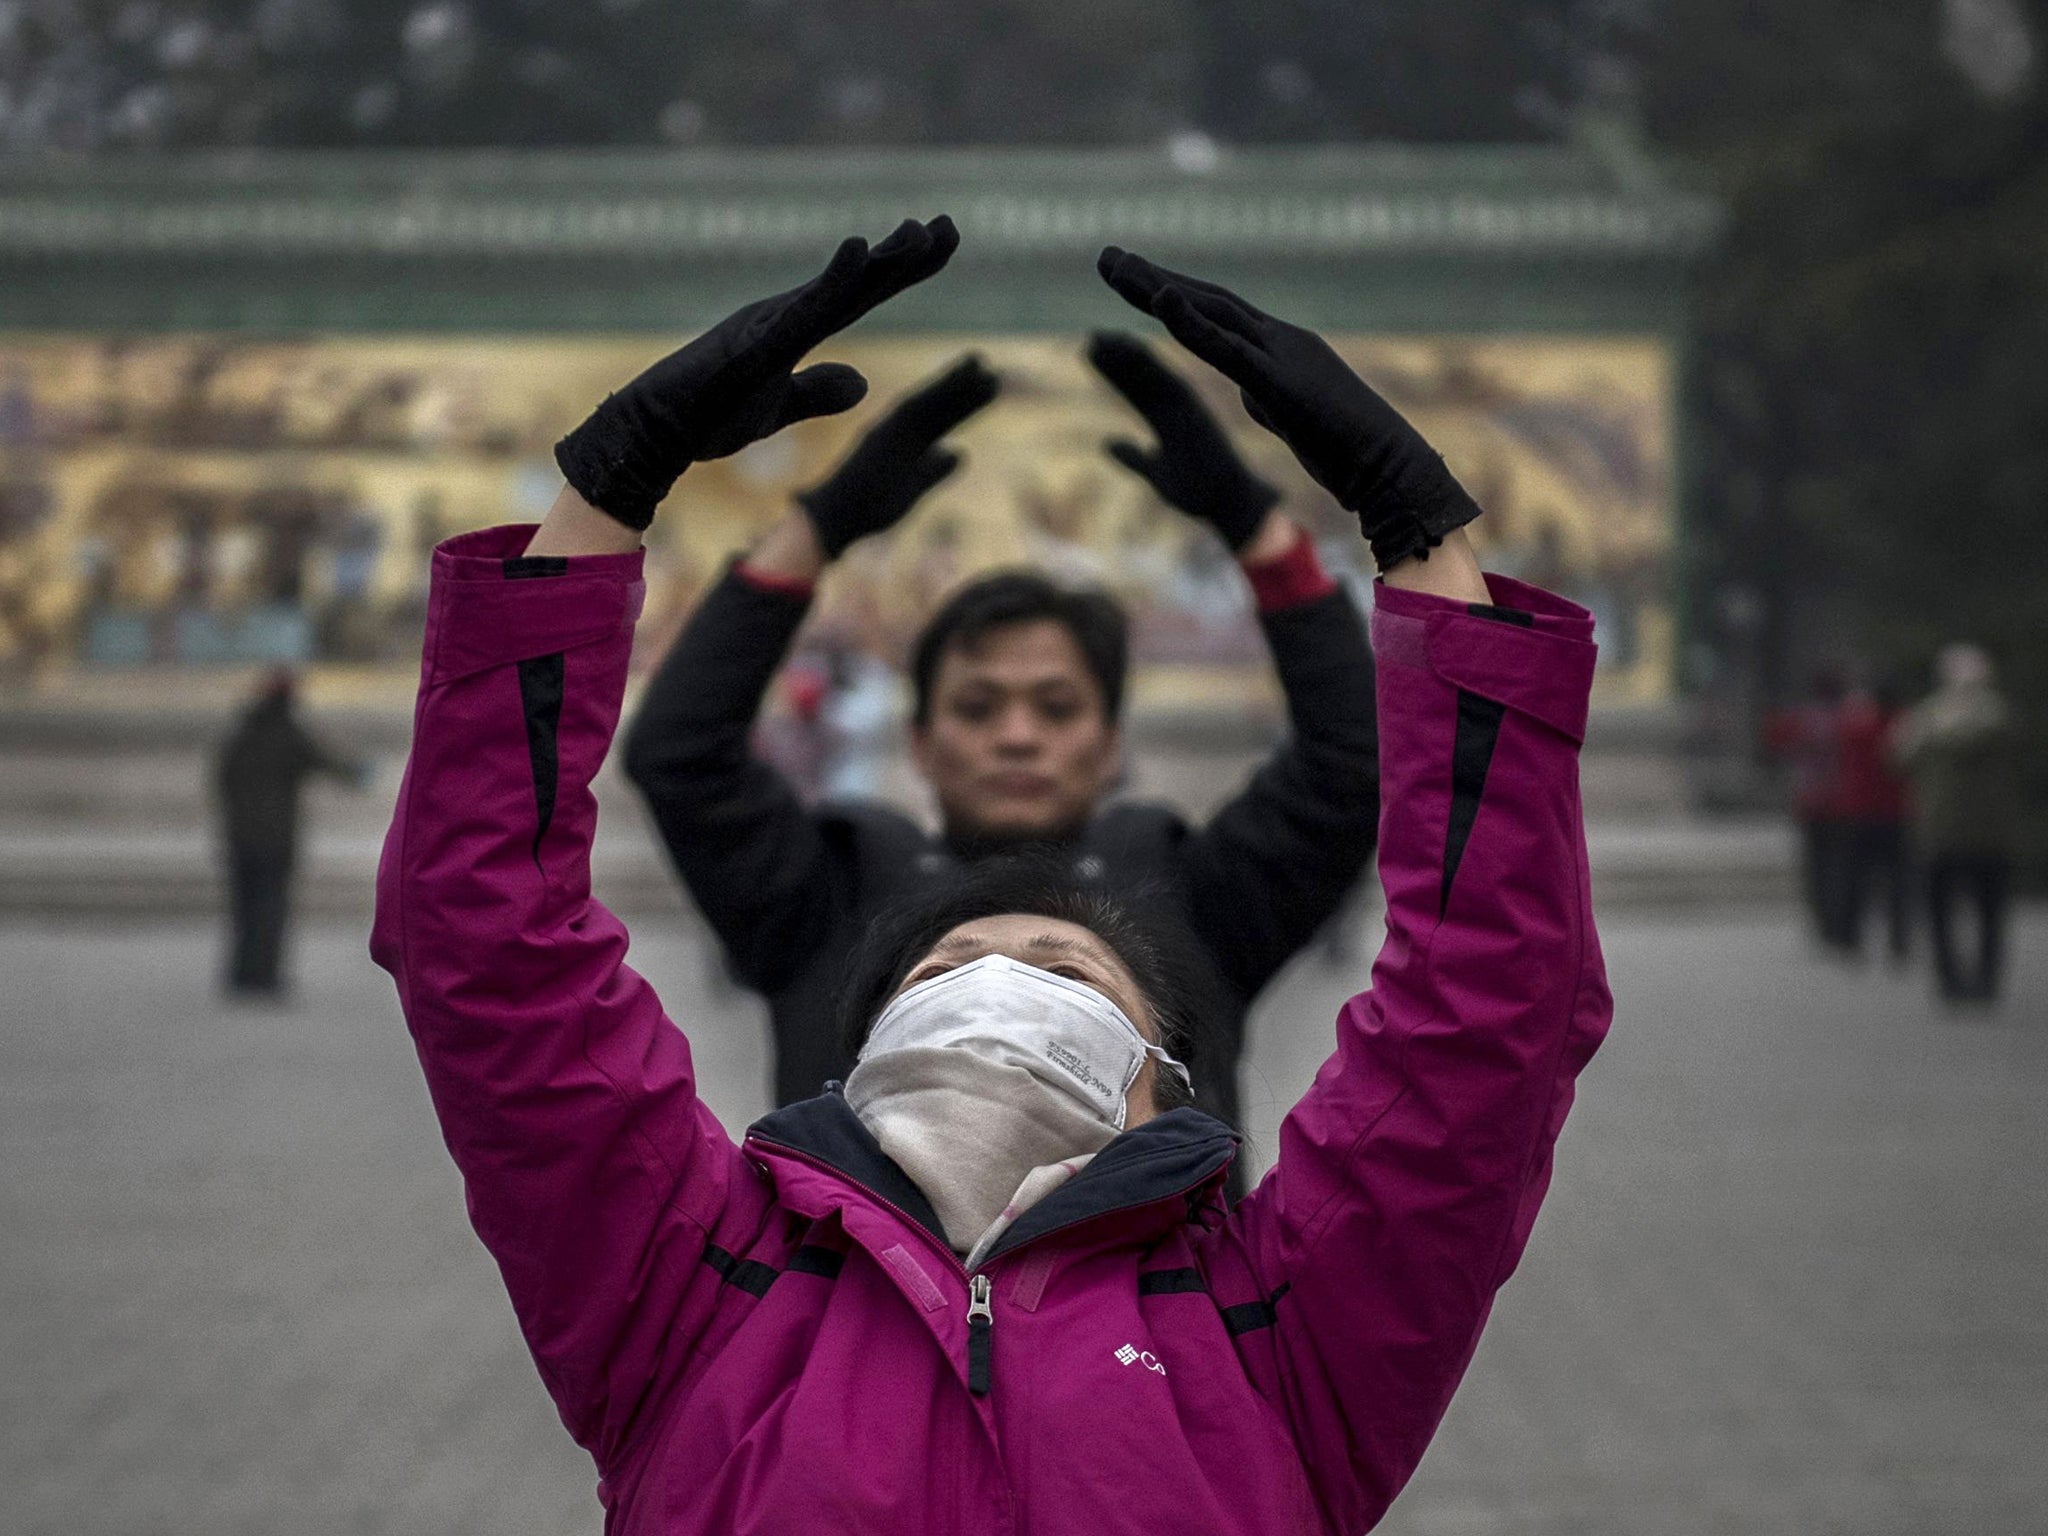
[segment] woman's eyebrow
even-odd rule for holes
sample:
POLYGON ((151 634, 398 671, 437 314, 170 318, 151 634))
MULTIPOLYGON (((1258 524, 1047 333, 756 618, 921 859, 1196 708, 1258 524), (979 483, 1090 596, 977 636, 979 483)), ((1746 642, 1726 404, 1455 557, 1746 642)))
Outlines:
MULTIPOLYGON (((1095 946, 1063 935, 1047 932, 1028 938, 1017 946, 1024 954, 1086 960, 1097 965, 1106 965, 1105 957, 1095 946)), ((968 952, 984 955, 1002 948, 977 935, 967 934, 952 934, 939 941, 929 953, 934 957, 952 958, 968 952)))
POLYGON ((1048 933, 1038 935, 1027 941, 1025 948, 1037 952, 1099 961, 1100 957, 1092 946, 1061 935, 1048 933))

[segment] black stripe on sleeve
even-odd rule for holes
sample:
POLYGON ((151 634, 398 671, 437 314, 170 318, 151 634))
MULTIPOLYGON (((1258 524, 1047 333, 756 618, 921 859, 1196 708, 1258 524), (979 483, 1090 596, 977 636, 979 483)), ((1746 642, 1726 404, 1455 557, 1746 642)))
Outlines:
MULTIPOLYGON (((558 789, 558 731, 563 688, 563 657, 560 653, 522 661, 519 666, 520 683, 535 784, 537 824, 532 853, 538 863, 540 843, 551 822, 558 789)), ((510 557, 501 562, 505 580, 559 577, 568 573, 568 560, 566 556, 510 557)))
POLYGON ((1490 604, 1468 603, 1467 610, 1470 615, 1532 628, 1534 624, 1534 615, 1526 611, 1506 608, 1490 604))
POLYGON ((1138 1295, 1143 1296, 1151 1295, 1207 1292, 1207 1285, 1200 1271, 1192 1267, 1141 1272, 1138 1277, 1138 1295))
POLYGON ((504 577, 508 580, 554 577, 566 575, 568 567, 568 558, 564 556, 523 556, 505 559, 502 563, 504 577))
POLYGON ((557 801, 559 768, 559 727, 565 687, 565 653, 558 652, 519 661, 518 676, 535 791, 536 825, 532 848, 535 863, 539 863, 541 842, 549 828, 557 801))
POLYGON ((797 1248, 789 1260, 786 1272, 812 1275, 830 1279, 838 1278, 846 1258, 844 1252, 818 1245, 807 1244, 797 1248))
POLYGON ((769 1265, 753 1260, 741 1260, 728 1251, 708 1243, 703 1254, 703 1261, 719 1273, 724 1282, 758 1298, 765 1295, 777 1279, 779 1272, 769 1265))
POLYGON ((1440 895, 1440 915, 1446 911, 1452 884, 1476 820, 1505 711, 1505 705, 1460 689, 1453 746, 1452 792, 1440 895))
POLYGON ((1277 1304, 1287 1293, 1290 1286, 1283 1284, 1264 1300, 1221 1308, 1220 1312, 1227 1334, 1234 1337, 1253 1331, 1273 1326, 1277 1320, 1277 1304))

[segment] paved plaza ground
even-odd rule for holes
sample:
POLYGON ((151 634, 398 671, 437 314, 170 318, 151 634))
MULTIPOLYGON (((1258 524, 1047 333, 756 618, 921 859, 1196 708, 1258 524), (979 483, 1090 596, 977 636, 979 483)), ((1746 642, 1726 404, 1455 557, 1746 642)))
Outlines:
MULTIPOLYGON (((1645 1536, 1781 1532, 1809 1536, 2027 1536, 2048 1522, 2048 911, 2023 913, 2012 996, 1997 1012, 1947 1016, 1929 1002, 1924 975, 1847 969, 1811 955, 1787 909, 1730 914, 1619 912, 1604 924, 1619 1017, 1562 1142, 1554 1193, 1433 1450, 1381 1530, 1405 1536, 1645 1536)), ((358 926, 321 924, 302 941, 300 1002, 284 1012, 225 1008, 211 995, 212 933, 199 919, 136 926, 15 924, 0 929, 0 1525, 11 1536, 323 1536, 364 1533, 590 1536, 600 1524, 589 1463, 563 1435, 523 1349, 491 1265, 472 1235, 386 980, 368 964, 358 926)), ((696 940, 647 918, 634 957, 692 1031, 709 1100, 736 1127, 764 1107, 760 1017, 746 1000, 717 993, 696 940)), ((1363 971, 1305 956, 1258 1017, 1246 1085, 1257 1157, 1326 1046, 1332 1012, 1363 971)))

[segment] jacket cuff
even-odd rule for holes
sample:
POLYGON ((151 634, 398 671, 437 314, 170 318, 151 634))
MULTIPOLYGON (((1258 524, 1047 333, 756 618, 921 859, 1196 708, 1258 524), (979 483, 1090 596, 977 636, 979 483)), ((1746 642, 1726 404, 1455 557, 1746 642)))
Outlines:
POLYGON ((481 671, 613 639, 629 645, 644 599, 644 549, 613 555, 526 557, 524 553, 537 525, 506 525, 456 536, 436 547, 432 559, 424 681, 430 686, 481 671))
POLYGON ((1298 530, 1294 544, 1282 555, 1243 567, 1260 613, 1270 613, 1304 605, 1337 591, 1337 584, 1321 566, 1314 542, 1306 530, 1298 530))
POLYGON ((1473 604, 1376 583, 1371 633, 1377 663, 1421 667, 1449 684, 1544 722, 1576 742, 1583 742, 1595 659, 1592 614, 1580 606, 1522 582, 1488 574, 1491 605, 1473 604))

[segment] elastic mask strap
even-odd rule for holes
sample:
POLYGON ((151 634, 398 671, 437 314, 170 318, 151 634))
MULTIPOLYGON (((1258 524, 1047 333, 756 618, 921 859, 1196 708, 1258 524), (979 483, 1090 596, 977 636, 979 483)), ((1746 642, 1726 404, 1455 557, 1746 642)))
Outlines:
POLYGON ((1145 1053, 1154 1058, 1165 1068, 1170 1070, 1178 1076, 1187 1092, 1192 1096, 1193 1090, 1191 1076, 1187 1068, 1160 1046, 1147 1042, 1142 1042, 1145 1053))

